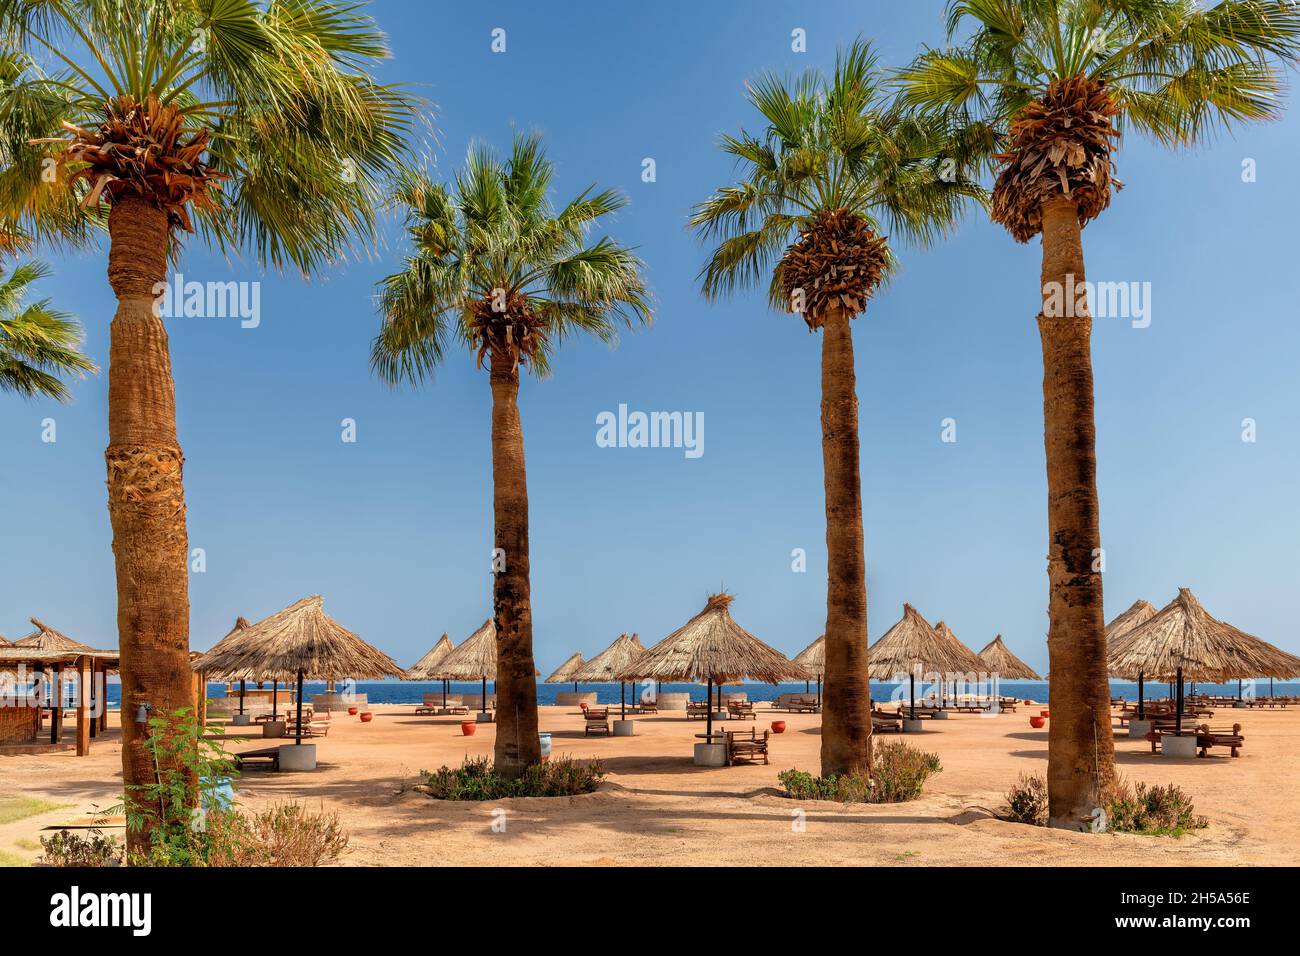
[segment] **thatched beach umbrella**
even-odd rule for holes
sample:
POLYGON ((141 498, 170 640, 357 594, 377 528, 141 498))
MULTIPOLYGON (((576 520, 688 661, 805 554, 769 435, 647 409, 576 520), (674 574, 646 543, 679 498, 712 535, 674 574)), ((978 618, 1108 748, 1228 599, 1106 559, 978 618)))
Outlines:
MULTIPOLYGON (((244 616, 237 616, 236 620, 232 629, 196 661, 196 665, 201 664, 207 657, 215 652, 228 650, 251 626, 244 616)), ((241 679, 239 683, 239 707, 238 712, 241 716, 244 712, 245 696, 245 680, 241 679)), ((229 693, 231 678, 226 678, 206 671, 205 667, 196 666, 195 670, 203 670, 210 678, 225 681, 229 693)), ((276 715, 278 702, 275 686, 273 684, 273 716, 276 715)))
POLYGON ((1136 674, 1176 682, 1175 731, 1181 731, 1184 679, 1216 682, 1257 677, 1293 678, 1300 675, 1300 659, 1252 635, 1209 615, 1188 588, 1180 588, 1176 598, 1144 623, 1136 627, 1109 656, 1110 673, 1130 679, 1136 674))
MULTIPOLYGON (((977 654, 958 639, 947 624, 941 620, 934 627, 935 632, 950 650, 954 656, 954 660, 964 660, 965 664, 950 673, 978 673, 983 670, 984 662, 977 654)), ((957 686, 958 682, 955 676, 953 680, 954 700, 956 705, 957 686)), ((944 683, 941 677, 940 683, 941 693, 941 707, 943 703, 944 683)))
POLYGON ((225 647, 215 648, 194 663, 193 668, 223 680, 297 680, 296 742, 301 745, 303 689, 305 680, 372 679, 402 676, 403 672, 392 659, 325 614, 321 597, 312 595, 231 636, 225 647))
POLYGON ((90 646, 75 640, 45 624, 33 616, 30 621, 37 628, 32 634, 13 642, 13 646, 43 651, 62 651, 91 650, 90 646))
POLYGON ((638 661, 647 652, 636 634, 630 636, 623 633, 607 648, 582 667, 575 675, 576 681, 591 683, 619 682, 620 686, 621 719, 626 719, 625 694, 626 679, 618 676, 638 661))
MULTIPOLYGON (((1113 660, 1118 652, 1122 652, 1127 645, 1133 631, 1157 614, 1156 606, 1145 600, 1138 600, 1125 611, 1115 617, 1106 627, 1104 632, 1108 651, 1108 661, 1113 660)), ((1138 720, 1145 719, 1144 696, 1144 683, 1146 675, 1139 671, 1136 678, 1138 685, 1138 720)), ((1119 677, 1111 667, 1110 672, 1112 677, 1119 677)))
POLYGON ((1000 678, 1015 680, 1042 680, 1036 672, 1008 649, 999 633, 996 638, 978 652, 978 656, 984 663, 990 674, 995 674, 1000 678))
MULTIPOLYGON (((923 674, 937 672, 942 683, 944 673, 971 670, 971 658, 962 653, 950 642, 941 637, 910 603, 905 603, 902 617, 868 649, 868 673, 873 680, 890 682, 906 671, 909 678, 911 715, 915 716, 915 680, 918 669, 923 674)), ((982 667, 977 658, 975 669, 982 667)))
POLYGON ((455 649, 447 633, 443 633, 432 649, 421 658, 404 673, 403 680, 416 681, 441 680, 443 687, 443 707, 446 708, 447 689, 448 679, 441 674, 440 665, 455 649))
POLYGON ((706 734, 712 738, 712 688, 714 683, 749 679, 777 685, 783 680, 802 680, 806 672, 736 623, 728 611, 733 595, 718 593, 710 596, 703 610, 693 617, 681 628, 667 636, 616 677, 621 680, 642 680, 706 682, 710 704, 706 721, 706 734))
POLYGON ((583 655, 579 652, 575 652, 549 676, 545 679, 544 683, 565 683, 572 682, 575 694, 578 690, 578 680, 576 675, 584 666, 583 655))
MULTIPOLYGON (((822 681, 825 673, 825 635, 823 634, 797 654, 793 659, 793 663, 804 670, 807 675, 817 680, 817 704, 821 704, 822 681)), ((805 679, 805 691, 809 691, 809 681, 805 679)))
POLYGON ((497 672, 497 650, 495 622, 489 618, 468 638, 453 650, 439 665, 440 676, 449 680, 466 680, 479 679, 482 683, 482 708, 487 711, 486 684, 488 680, 496 681, 497 672))

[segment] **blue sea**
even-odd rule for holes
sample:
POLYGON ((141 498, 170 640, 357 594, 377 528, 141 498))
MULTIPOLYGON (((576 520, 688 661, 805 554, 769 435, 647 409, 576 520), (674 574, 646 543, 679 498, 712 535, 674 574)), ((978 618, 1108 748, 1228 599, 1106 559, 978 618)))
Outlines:
MULTIPOLYGON (((388 681, 360 682, 351 687, 357 693, 365 693, 369 703, 416 704, 422 702, 423 694, 441 694, 441 682, 388 681)), ((747 683, 740 685, 727 685, 725 693, 745 692, 752 701, 772 701, 780 693, 805 692, 804 683, 787 683, 776 686, 760 683, 747 683)), ((1047 701, 1048 687, 1046 682, 1006 681, 997 685, 1000 695, 1047 701)), ((906 684, 872 682, 872 698, 878 701, 905 699, 908 689, 906 684)), ((618 684, 579 684, 579 690, 596 693, 598 704, 617 704, 621 698, 618 684)), ((538 703, 543 705, 555 704, 557 693, 573 691, 573 684, 550 684, 538 683, 538 703)), ((693 700, 705 700, 706 688, 697 684, 663 684, 658 688, 663 692, 689 693, 693 700)), ((1137 700, 1137 683, 1115 681, 1111 683, 1111 696, 1137 700)), ((1197 691, 1219 696, 1237 696, 1238 684, 1228 685, 1197 684, 1197 691)), ((1149 700, 1169 697, 1169 685, 1146 683, 1143 696, 1149 700)), ((451 693, 478 694, 482 686, 479 682, 452 682, 451 693)), ((1279 681, 1274 684, 1274 693, 1280 695, 1300 695, 1300 683, 1279 681)), ((120 703, 121 686, 115 682, 108 685, 108 699, 111 706, 120 703)), ((210 683, 207 690, 210 698, 226 697, 225 684, 210 683)), ((309 681, 305 683, 306 695, 324 692, 325 683, 309 681)), ((1269 682, 1264 680, 1254 682, 1254 696, 1269 695, 1269 682)), ((625 692, 630 703, 641 687, 627 684, 625 692)), ((932 688, 919 682, 916 686, 919 697, 932 688)), ((1250 697, 1250 682, 1246 682, 1245 693, 1250 697)), ((488 692, 494 692, 493 682, 488 681, 488 692)), ((288 699, 281 688, 282 699, 288 699)), ((815 692, 815 683, 808 687, 815 692)), ((341 681, 337 688, 345 689, 341 681)))

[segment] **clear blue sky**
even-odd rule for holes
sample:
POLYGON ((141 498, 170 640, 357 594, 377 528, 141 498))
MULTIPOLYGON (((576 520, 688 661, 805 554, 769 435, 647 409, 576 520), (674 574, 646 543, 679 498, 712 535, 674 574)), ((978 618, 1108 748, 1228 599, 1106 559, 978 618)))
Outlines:
MULTIPOLYGON (((395 48, 384 77, 414 83, 437 108, 437 162, 444 173, 459 163, 472 136, 504 146, 513 126, 541 129, 558 168, 558 201, 594 182, 625 188, 633 201, 609 229, 644 257, 658 305, 654 328, 624 338, 616 350, 578 341, 560 354, 551 380, 525 383, 521 396, 530 492, 535 647, 544 672, 576 649, 590 655, 627 630, 655 642, 700 609, 709 590, 733 590, 738 621, 789 654, 819 635, 825 620, 825 559, 819 415, 819 341, 792 316, 771 313, 757 290, 716 306, 702 301, 695 278, 705 253, 684 226, 687 210, 731 174, 715 138, 753 121, 741 85, 760 70, 828 66, 837 46, 865 34, 894 65, 942 37, 941 2, 695 3, 436 4, 382 0, 372 6, 395 48), (597 448, 596 415, 618 408, 704 412, 705 455, 690 461, 678 450, 597 448), (506 29, 507 53, 490 52, 492 28, 506 29), (794 547, 808 550, 807 573, 790 571, 794 547), (793 28, 807 30, 807 54, 790 51, 793 28), (641 183, 642 158, 656 159, 657 183, 641 183)), ((468 355, 454 355, 437 381, 419 391, 385 389, 368 372, 373 283, 395 267, 398 245, 308 284, 187 249, 182 270, 193 279, 263 279, 260 328, 242 329, 231 319, 177 319, 170 326, 192 546, 206 549, 207 572, 191 576, 192 647, 206 649, 242 614, 257 619, 313 592, 325 595, 327 612, 408 665, 445 630, 458 642, 490 614, 491 497, 488 382, 468 355), (356 444, 340 441, 342 418, 357 420, 356 444)), ((1294 115, 1191 152, 1165 153, 1134 137, 1123 144, 1118 173, 1127 186, 1084 237, 1090 279, 1152 282, 1151 327, 1098 319, 1094 342, 1107 618, 1143 597, 1160 606, 1189 585, 1213 613, 1295 652, 1300 646, 1288 601, 1297 591, 1300 325, 1293 296, 1300 117, 1294 115), (1258 442, 1241 442, 1244 417, 1257 420, 1258 442), (1245 157, 1257 160, 1258 182, 1240 181, 1245 157)), ((997 632, 1038 670, 1046 669, 1046 538, 1040 352, 1035 325, 1039 255, 975 214, 952 240, 924 254, 902 249, 903 271, 855 324, 871 639, 897 621, 904 599, 978 649, 997 632), (940 442, 941 419, 957 419, 957 443, 940 442)), ((77 384, 72 406, 0 398, 1 484, 6 514, 0 560, 0 634, 23 636, 31 614, 96 646, 115 643, 114 575, 104 485, 107 375, 77 384), (41 443, 43 418, 58 420, 58 443, 41 443)), ((54 260, 59 272, 43 289, 86 322, 88 351, 105 366, 111 301, 104 250, 54 260)))

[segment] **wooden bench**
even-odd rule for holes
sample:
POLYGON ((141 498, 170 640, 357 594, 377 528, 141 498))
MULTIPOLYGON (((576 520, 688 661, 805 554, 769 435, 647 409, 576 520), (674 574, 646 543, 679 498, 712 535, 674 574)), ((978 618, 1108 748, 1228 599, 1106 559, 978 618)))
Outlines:
POLYGON ((641 714, 658 714, 657 702, 652 700, 648 701, 643 699, 636 702, 633 706, 634 710, 641 714))
POLYGON ((756 762, 760 756, 765 765, 769 763, 768 746, 770 731, 765 730, 760 738, 755 727, 748 731, 726 731, 726 762, 729 767, 739 761, 756 762))
POLYGON ((689 701, 687 705, 686 713, 687 719, 706 719, 710 711, 711 707, 710 702, 701 702, 689 701))
POLYGON ((239 770, 247 769, 254 766, 263 765, 269 766, 270 770, 279 771, 279 747, 272 747, 263 749, 234 753, 230 755, 239 770))
POLYGON ((1011 712, 1016 713, 1021 700, 1017 698, 999 698, 998 703, 999 713, 1011 712))
POLYGON ((755 716, 752 702, 727 701, 727 712, 730 717, 736 719, 754 719, 755 716))
MULTIPOLYGON (((1187 736, 1195 733, 1200 757, 1207 757, 1210 749, 1216 746, 1229 747, 1231 757, 1239 757, 1238 750, 1244 746, 1244 737, 1241 732, 1242 726, 1238 724, 1213 728, 1206 724, 1202 724, 1191 729, 1184 729, 1182 735, 1187 736)), ((1156 753, 1160 747, 1163 736, 1171 736, 1175 733, 1173 720, 1158 720, 1146 738, 1152 744, 1152 753, 1156 753)))
POLYGON ((594 733, 603 733, 607 735, 612 734, 608 716, 608 708, 598 709, 588 708, 583 712, 584 718, 584 736, 594 733))
POLYGON ((901 715, 895 714, 879 714, 873 711, 872 714, 872 729, 873 733, 889 732, 902 732, 902 727, 903 719, 901 715))

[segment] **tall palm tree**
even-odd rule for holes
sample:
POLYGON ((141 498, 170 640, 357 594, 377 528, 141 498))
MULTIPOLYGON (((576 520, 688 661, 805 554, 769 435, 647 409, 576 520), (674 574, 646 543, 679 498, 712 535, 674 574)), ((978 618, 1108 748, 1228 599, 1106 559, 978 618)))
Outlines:
POLYGON ((1053 680, 1049 767, 1050 819, 1055 826, 1080 827, 1105 801, 1114 779, 1105 647, 1096 468, 1090 313, 1086 307, 1063 308, 1062 293, 1085 282, 1081 229, 1107 207, 1115 187, 1112 155, 1125 128, 1133 128, 1168 146, 1188 145, 1234 123, 1273 118, 1279 114, 1283 66, 1300 52, 1300 8, 1286 2, 1231 0, 1203 10, 1195 0, 952 0, 948 7, 949 44, 968 23, 974 29, 963 43, 925 52, 901 75, 905 98, 911 106, 952 116, 969 131, 968 141, 985 143, 997 172, 990 214, 1021 243, 1042 234, 1042 310, 1037 319, 1043 353, 1045 440, 1048 487, 1049 656, 1053 680))
POLYGON ((65 402, 70 400, 70 394, 63 378, 96 371, 94 363, 79 351, 82 330, 69 314, 52 308, 49 298, 27 303, 27 294, 31 285, 53 273, 47 264, 37 261, 30 261, 13 268, 8 274, 0 273, 0 391, 12 392, 28 398, 43 396, 65 402))
POLYGON ((831 77, 811 70, 794 80, 767 74, 748 84, 748 98, 765 123, 761 133, 722 137, 722 148, 738 162, 739 182, 722 188, 694 209, 691 222, 705 238, 719 240, 701 274, 705 296, 715 297, 757 282, 770 270, 769 299, 777 310, 799 312, 811 331, 822 330, 822 427, 828 566, 825 683, 821 760, 823 775, 869 771, 871 722, 867 658, 866 591, 853 342, 850 323, 897 264, 885 231, 904 242, 925 245, 953 227, 967 202, 983 195, 956 167, 945 169, 943 160, 955 152, 943 124, 927 116, 905 116, 884 94, 885 79, 868 44, 858 41, 838 56, 831 77))
MULTIPOLYGON (((191 702, 188 651, 187 543, 182 471, 167 334, 153 304, 185 237, 196 236, 228 254, 249 249, 260 262, 310 273, 347 255, 358 237, 372 237, 382 178, 401 155, 415 105, 400 89, 376 83, 367 71, 387 54, 383 35, 358 6, 319 0, 131 0, 0 0, 0 34, 9 81, 0 92, 1 139, 10 144, 25 137, 34 144, 0 175, 0 213, 39 239, 64 226, 69 208, 84 210, 84 224, 107 229, 109 282, 118 301, 110 329, 108 491, 118 589, 118 623, 123 691, 123 762, 128 798, 155 778, 144 726, 130 719, 144 703, 161 715, 191 702)), ((149 834, 128 833, 129 849, 144 850, 149 834)))
POLYGON ((571 335, 582 333, 613 342, 619 329, 650 321, 650 302, 637 257, 606 237, 589 243, 590 227, 627 203, 619 192, 586 190, 556 213, 549 196, 554 171, 537 135, 517 134, 505 162, 486 146, 474 145, 451 186, 433 182, 424 170, 407 170, 394 198, 404 212, 412 250, 401 271, 384 279, 380 291, 383 325, 372 346, 372 367, 389 384, 424 382, 456 343, 474 352, 479 369, 486 361, 492 397, 491 425, 496 562, 494 566, 493 609, 498 645, 496 768, 510 777, 540 761, 530 594, 528 500, 518 395, 521 367, 545 376, 553 349, 571 335))

